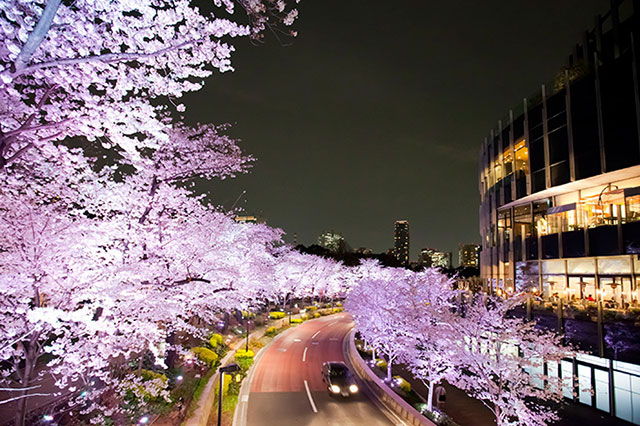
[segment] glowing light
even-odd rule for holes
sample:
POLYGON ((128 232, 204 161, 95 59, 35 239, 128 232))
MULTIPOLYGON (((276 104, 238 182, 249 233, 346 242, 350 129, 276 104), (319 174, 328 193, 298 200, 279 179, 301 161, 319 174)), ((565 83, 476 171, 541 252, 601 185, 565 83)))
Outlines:
POLYGON ((48 422, 55 420, 53 419, 55 418, 51 415, 47 415, 49 414, 43 416, 43 421, 48 422))
POLYGON ((359 389, 358 389, 357 385, 353 384, 349 386, 349 390, 351 393, 355 393, 358 392, 359 389))
POLYGON ((332 385, 330 389, 332 393, 340 393, 340 387, 336 385, 332 385))
POLYGON ((140 424, 144 424, 148 423, 149 419, 149 417, 148 416, 144 416, 140 418, 138 422, 140 424))
POLYGON ((181 375, 180 375, 176 377, 176 381, 181 381, 183 380, 183 376, 181 375))

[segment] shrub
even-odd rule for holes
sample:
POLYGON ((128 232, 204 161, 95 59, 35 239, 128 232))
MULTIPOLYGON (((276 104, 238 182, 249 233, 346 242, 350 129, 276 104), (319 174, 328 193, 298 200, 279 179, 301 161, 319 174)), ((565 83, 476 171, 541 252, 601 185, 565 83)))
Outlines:
POLYGON ((254 357, 254 352, 251 350, 247 351, 244 349, 239 349, 235 354, 235 359, 238 360, 244 358, 249 358, 253 359, 254 357))
POLYGON ((401 390, 406 393, 410 393, 411 391, 411 385, 405 379, 400 376, 393 376, 393 378, 396 384, 400 389, 401 390))
POLYGON ((386 372, 388 363, 382 359, 377 359, 376 362, 376 366, 382 370, 382 371, 386 372))
POLYGON ((281 311, 274 311, 269 313, 269 318, 272 319, 281 319, 285 317, 285 313, 281 311))
POLYGON ((321 314, 319 315, 324 316, 329 315, 331 313, 330 310, 322 310, 318 312, 321 314))
POLYGON ((344 309, 340 307, 338 308, 333 308, 331 312, 334 313, 339 313, 344 311, 344 309))
POLYGON ((339 307, 342 307, 342 303, 340 302, 336 302, 335 305, 339 307))
POLYGON ((293 324, 300 324, 305 320, 302 318, 295 318, 290 321, 293 324))
POLYGON ((322 316, 321 315, 319 312, 315 312, 313 315, 314 318, 318 318, 322 316))
POLYGON ((220 345, 223 344, 223 336, 217 333, 213 333, 215 334, 212 334, 209 340, 211 347, 215 348, 220 345))
POLYGON ((255 349, 260 349, 265 345, 258 339, 254 339, 251 339, 249 344, 250 346, 251 347, 255 349))
POLYGON ((267 328, 265 335, 270 336, 274 336, 278 333, 278 329, 274 326, 267 328))
POLYGON ((253 363, 254 356, 254 352, 250 350, 249 351, 243 350, 245 349, 241 349, 236 352, 235 356, 235 360, 238 365, 243 373, 244 374, 250 368, 253 363))
POLYGON ((308 306, 304 308, 305 310, 309 311, 313 311, 317 310, 317 307, 312 305, 313 306, 308 306))
POLYGON ((214 366, 218 359, 218 355, 210 349, 203 347, 194 347, 191 351, 197 355, 200 360, 204 362, 210 366, 214 366))

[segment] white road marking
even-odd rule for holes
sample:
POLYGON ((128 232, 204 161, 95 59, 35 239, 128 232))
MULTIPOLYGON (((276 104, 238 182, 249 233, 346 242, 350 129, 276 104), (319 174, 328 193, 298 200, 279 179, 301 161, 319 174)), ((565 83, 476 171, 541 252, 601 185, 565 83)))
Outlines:
POLYGON ((305 347, 303 354, 303 356, 302 361, 305 362, 306 362, 306 356, 308 348, 309 347, 305 347))
POLYGON ((333 322, 327 325, 330 326, 331 326, 337 323, 337 321, 333 322))
POLYGON ((285 348, 278 348, 277 350, 281 352, 285 352, 288 350, 285 348))
POLYGON ((304 380, 304 383, 309 401, 311 405, 313 412, 316 413, 318 412, 313 399, 310 392, 308 384, 306 380, 304 380))
POLYGON ((340 339, 333 337, 335 338, 330 338, 329 341, 337 341, 340 339))
POLYGON ((320 330, 316 332, 312 337, 312 339, 316 337, 320 332, 320 330))
POLYGON ((318 341, 314 341, 310 343, 313 345, 317 345, 320 343, 318 341))
POLYGON ((249 398, 249 395, 243 395, 241 399, 242 402, 248 402, 249 398))
POLYGON ((296 338, 295 337, 294 342, 299 342, 302 340, 298 338, 296 338))

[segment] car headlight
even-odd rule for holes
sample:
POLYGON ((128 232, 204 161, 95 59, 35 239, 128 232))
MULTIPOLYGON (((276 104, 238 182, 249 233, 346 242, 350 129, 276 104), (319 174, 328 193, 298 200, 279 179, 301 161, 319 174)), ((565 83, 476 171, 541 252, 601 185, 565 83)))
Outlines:
POLYGON ((336 385, 331 385, 330 390, 332 391, 330 392, 336 393, 340 393, 340 387, 336 385))
POLYGON ((349 386, 349 390, 351 393, 355 393, 358 392, 358 386, 354 384, 353 384, 349 386))

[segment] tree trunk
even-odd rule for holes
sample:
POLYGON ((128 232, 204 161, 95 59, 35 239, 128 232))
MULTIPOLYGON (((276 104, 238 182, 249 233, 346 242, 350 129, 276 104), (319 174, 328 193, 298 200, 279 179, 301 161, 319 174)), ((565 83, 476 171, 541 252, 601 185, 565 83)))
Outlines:
POLYGON ((392 359, 389 355, 387 365, 387 381, 390 385, 391 382, 392 376, 392 359))
POLYGON ((427 405, 427 410, 430 412, 434 411, 433 410, 433 397, 434 385, 434 381, 430 381, 429 384, 428 388, 427 405))
MULTIPOLYGON (((35 345, 31 344, 28 350, 25 351, 25 365, 21 384, 24 389, 30 387, 32 379, 33 372, 37 358, 35 351, 35 345)), ((27 405, 27 398, 28 390, 24 390, 19 393, 20 399, 18 400, 15 418, 15 426, 25 426, 25 421, 27 405)))

